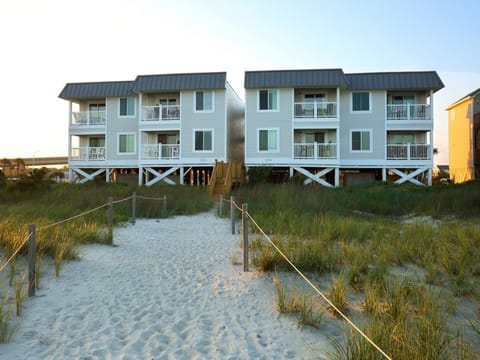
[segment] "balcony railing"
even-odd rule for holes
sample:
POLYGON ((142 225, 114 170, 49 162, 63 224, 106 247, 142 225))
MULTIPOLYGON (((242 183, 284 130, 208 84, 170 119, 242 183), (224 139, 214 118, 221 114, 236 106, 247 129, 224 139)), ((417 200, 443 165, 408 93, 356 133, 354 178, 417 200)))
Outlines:
POLYGON ((336 112, 337 108, 336 106, 336 102, 304 102, 300 103, 294 103, 294 118, 334 118, 337 116, 336 112))
POLYGON ((180 105, 159 105, 157 106, 146 106, 142 107, 142 116, 141 121, 150 121, 173 120, 180 120, 180 105))
POLYGON ((431 120, 431 109, 430 105, 424 104, 401 104, 399 105, 386 105, 387 120, 431 120))
POLYGON ((294 159, 333 159, 337 158, 337 147, 336 143, 294 143, 294 159))
POLYGON ((387 144, 387 160, 431 160, 431 146, 427 144, 387 144))
POLYGON ((163 144, 146 144, 142 145, 142 159, 148 160, 169 159, 179 159, 179 155, 180 145, 178 144, 163 144))
POLYGON ((87 125, 106 125, 106 111, 80 111, 78 112, 72 112, 71 124, 76 126, 87 125))
POLYGON ((96 161, 105 160, 105 147, 75 147, 77 148, 72 148, 71 155, 71 160, 90 161, 96 161))

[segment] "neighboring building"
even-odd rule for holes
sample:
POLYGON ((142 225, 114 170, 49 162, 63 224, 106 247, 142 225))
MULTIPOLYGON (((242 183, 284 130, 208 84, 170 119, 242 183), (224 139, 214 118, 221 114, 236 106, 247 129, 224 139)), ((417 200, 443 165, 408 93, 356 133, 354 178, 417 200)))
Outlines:
POLYGON ((216 161, 243 160, 244 122, 244 104, 227 82, 225 72, 207 73, 148 75, 139 76, 133 81, 74 83, 66 84, 59 97, 69 101, 69 151, 68 162, 71 180, 73 174, 81 183, 103 175, 107 182, 119 179, 149 186, 162 180, 170 184, 178 183, 206 182, 216 161))
POLYGON ((454 103, 447 108, 449 117, 449 163, 450 177, 454 183, 459 183, 480 177, 480 87, 454 103))
POLYGON ((337 186, 377 180, 389 180, 401 183, 408 181, 418 184, 431 184, 433 161, 433 94, 445 86, 435 71, 346 74, 340 69, 321 69, 317 70, 251 71, 245 72, 245 167, 269 166, 292 177, 297 172, 306 176, 305 184, 314 181, 326 186, 337 186))

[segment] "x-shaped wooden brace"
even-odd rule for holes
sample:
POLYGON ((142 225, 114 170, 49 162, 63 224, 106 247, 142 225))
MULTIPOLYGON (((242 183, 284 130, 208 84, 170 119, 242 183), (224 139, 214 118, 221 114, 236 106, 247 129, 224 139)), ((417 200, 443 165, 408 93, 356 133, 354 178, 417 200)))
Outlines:
POLYGON ((306 185, 314 181, 324 186, 328 187, 332 187, 334 186, 323 179, 321 179, 321 177, 330 172, 334 170, 334 168, 326 168, 322 170, 316 174, 313 174, 309 171, 303 168, 298 167, 294 167, 293 169, 298 172, 306 176, 308 178, 304 181, 304 185, 306 185))

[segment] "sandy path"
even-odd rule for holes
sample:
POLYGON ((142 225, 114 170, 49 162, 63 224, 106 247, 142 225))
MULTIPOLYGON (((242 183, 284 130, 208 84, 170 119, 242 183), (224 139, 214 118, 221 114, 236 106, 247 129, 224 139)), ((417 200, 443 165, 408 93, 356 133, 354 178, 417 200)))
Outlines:
POLYGON ((230 234, 229 222, 215 217, 211 212, 194 216, 158 220, 138 220, 136 224, 114 229, 114 242, 118 247, 91 245, 81 248, 82 260, 65 264, 59 279, 54 278, 51 269, 42 279, 42 287, 35 298, 26 301, 24 314, 11 344, 0 345, 0 358, 11 359, 275 359, 322 358, 322 349, 328 348, 328 342, 318 330, 299 329, 295 320, 279 315, 276 310, 275 294, 270 275, 259 274, 255 272, 243 273, 241 267, 232 265, 232 250, 239 244, 239 236, 230 234))

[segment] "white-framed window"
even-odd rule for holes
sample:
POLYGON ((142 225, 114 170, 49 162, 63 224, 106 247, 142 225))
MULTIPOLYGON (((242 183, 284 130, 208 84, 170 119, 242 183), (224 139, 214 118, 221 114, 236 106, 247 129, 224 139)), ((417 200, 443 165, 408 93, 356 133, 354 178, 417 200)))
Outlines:
POLYGON ((136 134, 134 133, 118 133, 118 154, 135 154, 136 152, 136 134))
POLYGON ((264 89, 262 90, 258 90, 258 110, 261 111, 278 111, 278 90, 276 89, 264 89))
POLYGON ((257 141, 258 147, 258 152, 279 152, 279 128, 265 128, 263 129, 258 129, 258 137, 257 141))
POLYGON ((193 134, 194 153, 195 152, 212 152, 213 150, 213 129, 194 129, 193 134))
POLYGON ((360 91, 356 92, 352 92, 351 95, 351 112, 361 112, 366 113, 371 112, 371 96, 370 92, 366 91, 360 91))
POLYGON ((195 112, 212 112, 214 109, 214 92, 212 91, 196 91, 195 94, 194 108, 195 112))
POLYGON ((131 117, 135 116, 135 98, 133 97, 126 97, 124 98, 120 98, 119 103, 119 116, 122 117, 131 117))
POLYGON ((352 129, 350 132, 350 150, 353 152, 372 152, 372 129, 352 129))

